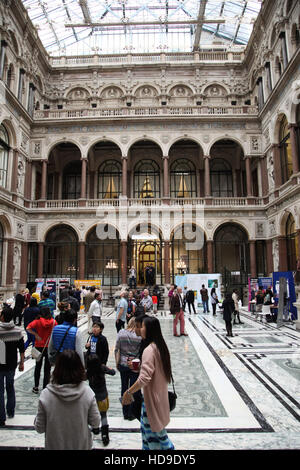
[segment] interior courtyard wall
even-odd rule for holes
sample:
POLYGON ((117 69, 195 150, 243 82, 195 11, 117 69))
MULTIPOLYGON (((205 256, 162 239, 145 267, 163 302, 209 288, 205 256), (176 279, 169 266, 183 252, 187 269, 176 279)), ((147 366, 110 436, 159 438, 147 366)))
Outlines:
MULTIPOLYGON (((292 43, 291 27, 296 21, 299 27, 299 4, 295 1, 289 13, 292 19, 284 17, 285 13, 280 7, 281 2, 267 2, 267 31, 259 24, 260 29, 249 44, 245 64, 210 65, 206 64, 164 64, 148 66, 132 64, 125 67, 101 67, 78 67, 73 71, 64 66, 58 70, 50 67, 47 56, 36 39, 35 32, 30 30, 30 23, 25 29, 26 13, 23 20, 18 10, 15 18, 12 11, 2 9, 1 39, 9 40, 8 31, 14 31, 19 54, 13 42, 8 42, 4 76, 6 83, 9 65, 13 65, 14 77, 10 91, 17 95, 18 73, 20 66, 26 70, 21 106, 8 94, 3 106, 1 102, 0 118, 9 131, 13 148, 17 150, 16 159, 10 158, 8 172, 8 189, 11 189, 14 168, 17 168, 16 198, 1 189, 3 210, 10 214, 12 231, 7 236, 14 240, 14 253, 17 260, 24 240, 43 241, 49 219, 53 224, 72 219, 80 240, 84 240, 86 231, 91 224, 93 215, 82 212, 59 214, 50 211, 38 212, 23 209, 26 196, 25 170, 28 163, 34 162, 30 197, 35 194, 35 174, 40 171, 40 161, 49 157, 50 150, 60 141, 71 141, 80 148, 81 155, 93 161, 89 154, 90 145, 101 139, 116 141, 122 155, 128 156, 128 149, 143 137, 158 140, 163 156, 167 155, 172 143, 184 138, 197 141, 204 155, 209 155, 213 143, 221 139, 235 138, 242 146, 245 154, 253 156, 252 171, 261 161, 261 154, 268 160, 269 189, 269 200, 274 201, 274 184, 272 187, 272 144, 276 142, 275 122, 279 112, 286 114, 289 122, 293 122, 292 105, 288 92, 300 78, 295 66, 287 81, 282 72, 286 86, 276 87, 280 77, 276 75, 276 58, 280 53, 278 40, 272 42, 272 32, 286 27, 287 47, 289 59, 299 63, 299 56, 292 43), (88 107, 93 103, 102 108, 124 106, 161 107, 163 99, 171 106, 196 106, 198 102, 215 106, 229 104, 234 100, 239 106, 249 99, 253 103, 257 97, 257 89, 255 80, 260 72, 266 74, 262 68, 266 59, 271 59, 273 90, 265 99, 271 98, 261 117, 262 123, 256 118, 233 119, 222 116, 222 120, 207 117, 191 120, 187 117, 178 118, 169 116, 163 120, 149 119, 133 121, 122 118, 118 121, 86 120, 84 114, 77 124, 75 118, 71 126, 60 118, 58 106, 69 109, 88 107), (36 86, 35 99, 36 110, 33 121, 27 111, 28 88, 31 81, 36 86), (43 110, 45 104, 58 111, 57 117, 52 121, 40 121, 38 112, 43 110), (251 54, 255 59, 252 64, 246 63, 251 54), (33 225, 38 225, 38 232, 32 229, 33 225), (254 78, 250 87, 250 75, 254 78), (27 237, 29 231, 34 238, 27 237)), ((205 229, 208 240, 212 240, 215 229, 226 220, 246 224, 253 240, 261 236, 275 240, 280 234, 280 222, 283 211, 298 208, 297 186, 283 190, 278 203, 261 211, 251 211, 245 215, 244 210, 230 210, 214 213, 207 211, 205 229)), ((197 163, 200 170, 202 164, 200 156, 197 163)), ((299 217, 294 217, 299 230, 299 217)), ((96 179, 94 185, 94 198, 96 194, 96 179)), ((192 158, 197 161, 197 154, 192 158)))

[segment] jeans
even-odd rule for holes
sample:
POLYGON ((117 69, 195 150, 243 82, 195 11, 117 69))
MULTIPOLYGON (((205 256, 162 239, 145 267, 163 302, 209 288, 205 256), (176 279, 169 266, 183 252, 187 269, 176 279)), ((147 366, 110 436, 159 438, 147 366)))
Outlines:
POLYGON ((203 311, 204 313, 209 312, 208 304, 208 300, 202 300, 203 306, 203 311))
MULTIPOLYGON (((119 368, 121 379, 121 396, 124 396, 123 395, 127 389, 131 387, 136 381, 138 377, 138 373, 134 372, 128 367, 124 365, 120 365, 119 368)), ((123 414, 124 418, 129 418, 132 414, 131 410, 133 405, 129 404, 131 405, 125 405, 121 408, 123 408, 123 414)))
POLYGON ((194 302, 187 302, 188 304, 189 313, 191 313, 191 306, 195 315, 196 314, 194 302))
POLYGON ((25 343, 25 351, 29 345, 32 344, 33 347, 35 343, 35 336, 33 334, 26 332, 27 334, 27 339, 25 343))
POLYGON ((4 423, 6 419, 5 406, 5 400, 4 393, 6 388, 7 399, 6 406, 6 410, 8 415, 14 415, 15 407, 16 403, 14 383, 15 369, 7 371, 0 371, 0 422, 4 423), (5 381, 5 386, 4 384, 5 381))
MULTIPOLYGON (((40 377, 43 360, 44 359, 44 369, 43 386, 44 389, 47 386, 50 381, 50 377, 51 365, 49 361, 48 354, 48 348, 45 348, 41 359, 37 362, 36 361, 36 365, 34 373, 34 385, 37 389, 39 386, 40 377)), ((43 348, 39 347, 36 348, 41 352, 43 351, 43 348)))
POLYGON ((136 279, 135 277, 131 277, 129 280, 129 285, 130 289, 136 289, 136 279))

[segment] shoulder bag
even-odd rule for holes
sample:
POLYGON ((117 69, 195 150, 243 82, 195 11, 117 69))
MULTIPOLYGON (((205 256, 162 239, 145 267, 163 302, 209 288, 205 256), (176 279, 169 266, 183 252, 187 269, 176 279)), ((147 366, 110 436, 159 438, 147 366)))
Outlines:
POLYGON ((174 391, 168 391, 169 402, 170 410, 171 411, 173 411, 175 409, 176 405, 177 395, 175 391, 174 380, 173 381, 173 376, 171 375, 173 390, 174 391))

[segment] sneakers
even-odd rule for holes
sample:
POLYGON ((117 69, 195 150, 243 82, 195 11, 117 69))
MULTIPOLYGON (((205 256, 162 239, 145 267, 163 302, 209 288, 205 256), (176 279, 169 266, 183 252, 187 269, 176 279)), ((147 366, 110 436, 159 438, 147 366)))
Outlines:
POLYGON ((39 390, 39 388, 37 387, 33 387, 32 392, 36 394, 38 394, 39 390))

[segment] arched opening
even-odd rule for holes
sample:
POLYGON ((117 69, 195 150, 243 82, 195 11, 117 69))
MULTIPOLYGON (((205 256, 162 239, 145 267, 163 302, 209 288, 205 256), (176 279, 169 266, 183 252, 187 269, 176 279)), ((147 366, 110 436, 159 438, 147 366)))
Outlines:
POLYGON ((286 222, 285 229, 286 238, 287 256, 287 268, 290 272, 296 270, 298 255, 299 257, 299 252, 297 232, 294 218, 292 214, 289 214, 286 222))
POLYGON ((155 142, 148 140, 140 140, 132 145, 129 152, 128 165, 128 179, 130 182, 130 187, 128 192, 133 198, 142 199, 161 198, 161 172, 162 152, 160 147, 155 142))
POLYGON ((108 141, 99 141, 90 148, 88 155, 88 164, 89 168, 88 177, 89 197, 92 199, 97 198, 102 199, 114 199, 119 197, 122 192, 122 174, 121 151, 119 147, 114 142, 108 141))
POLYGON ((7 184, 8 163, 9 149, 10 151, 9 142, 9 138, 8 133, 6 129, 3 125, 0 125, 0 186, 6 188, 7 184))
POLYGON ((87 279, 101 279, 103 285, 118 285, 120 282, 121 264, 120 251, 120 243, 119 234, 117 230, 107 224, 93 227, 88 234, 86 240, 86 273, 87 279), (116 265, 116 269, 110 271, 106 268, 107 264, 111 259, 116 265))
POLYGON ((292 156, 292 151, 290 139, 290 133, 288 127, 288 122, 286 116, 283 116, 280 125, 279 134, 279 138, 280 158, 281 164, 282 184, 289 180, 293 173, 292 156))
POLYGON ((211 178, 211 193, 213 197, 233 197, 233 187, 232 168, 229 162, 223 159, 217 158, 211 162, 210 172, 211 178))
POLYGON ((172 145, 169 151, 170 173, 170 196, 174 198, 195 197, 199 196, 204 186, 204 168, 201 168, 202 160, 198 157, 203 153, 202 150, 196 142, 187 139, 183 139, 178 141, 172 145))
POLYGON ((158 165, 154 160, 148 159, 143 159, 136 164, 134 168, 134 191, 133 198, 160 198, 160 169, 158 165))
POLYGON ((177 274, 187 273, 192 274, 203 273, 207 272, 207 261, 206 238, 204 233, 201 228, 190 223, 186 223, 185 225, 182 225, 175 230, 171 239, 171 267, 173 280, 177 274))
POLYGON ((210 151, 210 172, 211 194, 214 197, 243 197, 247 196, 246 179, 246 172, 243 148, 236 142, 229 139, 222 139, 216 142, 215 142, 210 151))
POLYGON ((47 278, 65 277, 69 277, 73 280, 77 279, 78 273, 78 239, 77 235, 73 229, 66 225, 62 224, 52 228, 47 234, 45 240, 44 276, 47 278))
MULTIPOLYGON (((74 144, 70 142, 63 142, 56 145, 51 151, 49 155, 47 169, 47 200, 66 199, 76 199, 80 198, 81 192, 81 176, 82 166, 80 149, 74 144)), ((41 191, 41 167, 37 167, 36 182, 36 199, 39 199, 39 195, 41 191)))
POLYGON ((108 160, 99 166, 98 171, 98 199, 114 199, 119 197, 121 193, 122 170, 121 163, 116 160, 108 160))
POLYGON ((249 270, 249 246, 247 233, 237 224, 229 223, 219 227, 214 236, 215 268, 215 272, 221 273, 226 270, 232 273, 243 273, 248 274, 249 270))
POLYGON ((170 168, 170 196, 174 198, 189 198, 197 196, 196 171, 194 164, 190 160, 182 158, 174 161, 170 168))
MULTIPOLYGON (((300 168, 300 104, 298 104, 296 108, 296 144, 297 146, 298 162, 300 168)), ((300 93, 298 96, 298 99, 300 99, 300 93)))

